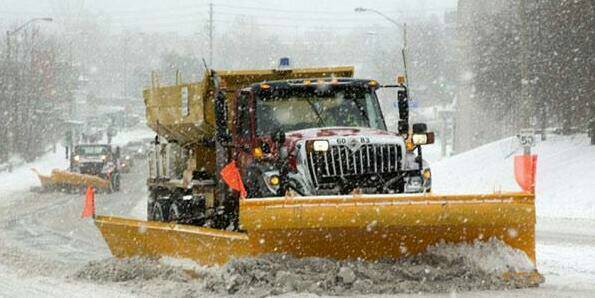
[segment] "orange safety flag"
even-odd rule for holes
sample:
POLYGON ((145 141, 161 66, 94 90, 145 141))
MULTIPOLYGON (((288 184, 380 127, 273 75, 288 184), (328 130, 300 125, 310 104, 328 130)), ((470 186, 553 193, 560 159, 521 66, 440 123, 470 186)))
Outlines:
POLYGON ((536 169, 537 159, 537 155, 520 155, 514 157, 515 177, 516 181, 523 191, 531 193, 535 192, 536 169))
POLYGON ((232 189, 240 192, 240 196, 244 198, 248 195, 245 188, 239 171, 234 160, 224 167, 220 172, 220 174, 225 183, 232 189))
POLYGON ((93 186, 88 185, 90 186, 87 187, 85 205, 81 217, 84 218, 92 216, 94 217, 95 215, 94 191, 94 190, 93 186))

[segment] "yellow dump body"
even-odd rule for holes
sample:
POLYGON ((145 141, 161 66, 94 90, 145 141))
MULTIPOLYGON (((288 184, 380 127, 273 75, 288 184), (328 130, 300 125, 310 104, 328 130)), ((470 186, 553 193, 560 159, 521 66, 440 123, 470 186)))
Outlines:
MULTIPOLYGON (((159 135, 170 141, 174 141, 183 146, 189 146, 195 152, 196 169, 204 168, 208 173, 215 173, 215 153, 213 147, 205 146, 203 140, 212 140, 215 130, 215 105, 213 97, 214 88, 209 77, 205 76, 202 81, 191 83, 181 83, 169 86, 160 86, 155 81, 151 88, 144 90, 143 94, 146 110, 147 125, 159 135)), ((352 77, 354 70, 352 66, 339 66, 337 67, 311 68, 280 70, 272 69, 250 70, 216 71, 220 81, 220 87, 225 91, 229 113, 228 118, 231 126, 233 118, 233 98, 237 90, 246 87, 254 83, 277 80, 290 79, 332 77, 352 77)))
MULTIPOLYGON (((156 84, 150 88, 145 90, 143 94, 146 108, 147 125, 157 133, 170 141, 176 141, 182 145, 212 138, 215 130, 215 111, 212 93, 213 87, 208 76, 205 76, 201 82, 185 83, 169 86, 160 86, 156 84)), ((353 77, 353 67, 349 66, 341 67, 311 68, 280 70, 271 69, 265 70, 250 70, 216 71, 220 80, 221 88, 226 91, 228 106, 228 110, 232 112, 231 106, 233 96, 237 90, 248 86, 253 83, 277 80, 307 78, 332 77, 353 77)))
POLYGON ((357 195, 322 197, 270 198, 242 200, 240 206, 240 223, 243 232, 229 232, 200 227, 98 216, 95 221, 115 257, 145 256, 158 258, 165 256, 190 259, 205 265, 222 264, 234 257, 251 256, 267 253, 285 253, 301 257, 313 256, 340 259, 358 259, 375 260, 383 258, 397 258, 422 252, 429 246, 444 241, 448 243, 472 242, 476 240, 500 239, 512 247, 525 252, 529 258, 535 262, 535 240, 534 236, 535 218, 534 194, 511 193, 507 194, 472 195, 357 195))

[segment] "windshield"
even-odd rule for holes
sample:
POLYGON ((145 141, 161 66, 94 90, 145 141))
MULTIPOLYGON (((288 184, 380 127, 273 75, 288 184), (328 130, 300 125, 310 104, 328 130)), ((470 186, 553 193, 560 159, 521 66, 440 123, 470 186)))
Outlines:
POLYGON ((385 126, 375 94, 367 89, 359 88, 346 89, 326 92, 321 95, 314 92, 288 92, 282 95, 258 98, 256 102, 257 121, 257 134, 262 135, 272 134, 280 128, 286 131, 291 131, 310 128, 325 127, 366 127, 386 130, 385 126))
POLYGON ((106 147, 100 146, 83 146, 81 147, 77 147, 77 154, 82 155, 107 155, 108 151, 106 147))

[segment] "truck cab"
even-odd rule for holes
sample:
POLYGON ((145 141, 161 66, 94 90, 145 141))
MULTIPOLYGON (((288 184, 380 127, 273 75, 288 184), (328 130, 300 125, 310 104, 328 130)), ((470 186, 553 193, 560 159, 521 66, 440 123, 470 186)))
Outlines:
MULTIPOLYGON (((376 194, 389 193, 417 193, 431 191, 431 173, 421 154, 421 146, 433 142, 433 133, 427 133, 424 124, 414 124, 416 131, 409 131, 408 119, 399 125, 401 132, 388 131, 375 91, 381 87, 376 81, 347 78, 315 78, 307 79, 273 81, 253 84, 237 93, 234 110, 233 141, 234 157, 244 178, 249 197, 282 196, 291 191, 299 195, 330 195, 356 193, 376 194)), ((407 105, 407 88, 403 84, 395 86, 402 111, 400 116, 408 118, 407 105)))

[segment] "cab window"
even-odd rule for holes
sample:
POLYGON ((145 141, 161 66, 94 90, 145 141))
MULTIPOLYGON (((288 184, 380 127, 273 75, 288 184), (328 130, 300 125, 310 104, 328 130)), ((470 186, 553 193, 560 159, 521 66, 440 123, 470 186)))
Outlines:
POLYGON ((237 114, 238 113, 236 122, 237 128, 237 134, 240 138, 245 139, 250 138, 251 134, 249 106, 250 102, 250 97, 248 93, 241 93, 238 102, 237 114))

